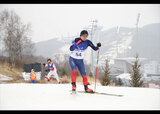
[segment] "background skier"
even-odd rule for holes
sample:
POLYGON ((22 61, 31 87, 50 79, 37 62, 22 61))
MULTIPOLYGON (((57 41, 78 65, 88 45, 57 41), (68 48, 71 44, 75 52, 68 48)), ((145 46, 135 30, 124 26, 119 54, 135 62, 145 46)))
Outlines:
POLYGON ((60 85, 60 82, 57 72, 55 65, 51 60, 52 59, 49 59, 47 60, 48 64, 43 64, 44 67, 48 67, 49 69, 48 68, 49 72, 47 76, 47 79, 49 82, 52 75, 54 79, 55 78, 60 85))

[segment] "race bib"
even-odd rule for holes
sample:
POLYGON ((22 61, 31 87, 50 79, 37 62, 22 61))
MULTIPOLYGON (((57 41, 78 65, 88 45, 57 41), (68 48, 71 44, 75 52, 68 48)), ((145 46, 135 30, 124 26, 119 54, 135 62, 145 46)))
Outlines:
MULTIPOLYGON (((85 52, 88 46, 88 43, 87 45, 88 40, 84 41, 84 42, 79 44, 75 49, 73 52, 72 50, 70 56, 76 59, 83 59, 85 55, 85 52)), ((71 43, 73 44, 76 42, 74 41, 71 43)))
POLYGON ((70 56, 77 59, 83 59, 85 54, 85 50, 75 50, 73 51, 72 51, 70 56))

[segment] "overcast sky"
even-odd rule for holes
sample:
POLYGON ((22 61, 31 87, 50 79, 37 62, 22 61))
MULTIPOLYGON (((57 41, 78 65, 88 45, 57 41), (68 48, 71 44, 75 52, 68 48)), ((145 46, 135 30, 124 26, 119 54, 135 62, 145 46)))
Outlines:
POLYGON ((99 20, 98 21, 98 25, 102 26, 106 29, 117 26, 131 27, 135 27, 137 15, 139 13, 141 14, 140 19, 139 26, 141 27, 148 24, 155 23, 160 23, 160 4, 0 4, 0 11, 1 11, 5 9, 13 10, 20 16, 24 23, 31 23, 32 25, 33 35, 33 41, 36 42, 44 40, 47 40, 56 37, 66 36, 70 36, 79 34, 82 29, 86 26, 90 24, 90 20, 95 19, 99 20))

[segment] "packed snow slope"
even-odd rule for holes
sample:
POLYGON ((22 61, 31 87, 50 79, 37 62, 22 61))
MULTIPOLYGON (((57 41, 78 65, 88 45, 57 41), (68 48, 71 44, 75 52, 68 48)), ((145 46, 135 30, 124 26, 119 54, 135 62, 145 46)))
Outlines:
MULTIPOLYGON (((152 110, 152 109, 156 110, 160 110, 160 89, 143 88, 121 87, 97 86, 96 90, 99 92, 109 93, 116 94, 120 94, 124 96, 122 97, 112 96, 106 95, 102 95, 83 93, 78 93, 75 95, 71 95, 70 92, 71 88, 71 84, 27 84, 20 83, 16 84, 0 84, 0 109, 2 110, 11 109, 34 110, 71 110, 108 110, 152 110)), ((83 85, 77 85, 77 90, 84 90, 83 85)), ((94 85, 90 85, 90 88, 94 88, 94 85)))

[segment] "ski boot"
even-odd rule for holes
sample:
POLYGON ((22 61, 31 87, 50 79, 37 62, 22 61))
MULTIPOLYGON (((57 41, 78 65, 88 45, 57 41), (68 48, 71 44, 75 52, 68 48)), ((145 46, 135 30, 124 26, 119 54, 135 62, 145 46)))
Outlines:
POLYGON ((47 78, 48 84, 50 83, 50 78, 47 78))
POLYGON ((72 82, 72 91, 76 91, 76 86, 75 82, 72 82))
POLYGON ((94 93, 93 90, 88 88, 88 85, 84 85, 85 92, 90 93, 94 93))
POLYGON ((76 83, 74 82, 72 82, 72 94, 76 94, 76 83))

